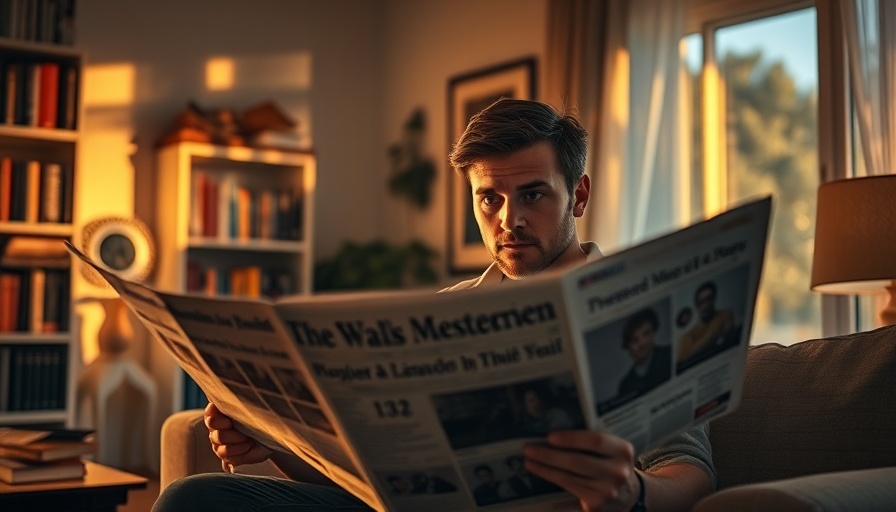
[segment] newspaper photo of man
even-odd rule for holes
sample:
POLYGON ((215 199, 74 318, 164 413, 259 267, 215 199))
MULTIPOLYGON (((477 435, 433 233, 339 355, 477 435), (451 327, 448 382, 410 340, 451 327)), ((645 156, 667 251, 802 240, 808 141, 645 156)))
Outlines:
POLYGON ((660 322, 658 315, 652 308, 646 308, 638 311, 629 317, 623 329, 623 348, 628 352, 632 359, 632 366, 620 382, 618 396, 639 396, 655 388, 669 379, 671 375, 671 363, 672 357, 670 345, 657 345, 657 333, 660 322))
POLYGON ((433 395, 432 400, 443 428, 452 448, 458 449, 517 438, 545 436, 549 431, 581 428, 585 426, 572 374, 566 373, 537 379, 522 381, 510 385, 482 388, 456 393, 433 395))
POLYGON ((676 352, 676 372, 680 373, 739 343, 742 330, 742 319, 737 319, 734 312, 742 309, 741 304, 745 291, 747 275, 747 267, 738 267, 710 279, 699 282, 693 291, 691 296, 683 299, 692 301, 695 314, 694 322, 678 337, 676 352))
POLYGON ((533 474, 526 469, 524 463, 524 458, 520 455, 511 455, 505 459, 506 466, 511 471, 511 475, 506 479, 507 483, 516 495, 523 497, 534 496, 554 492, 560 492, 562 489, 556 485, 533 474))
POLYGON ((673 368, 671 305, 670 297, 664 297, 651 303, 642 306, 612 322, 595 328, 585 333, 585 340, 593 375, 600 376, 592 381, 596 408, 599 414, 604 414, 641 397, 670 380, 673 368))
POLYGON ((516 387, 518 424, 521 435, 530 436, 543 436, 552 431, 579 428, 585 425, 578 411, 578 406, 572 398, 572 392, 562 392, 566 389, 574 389, 572 385, 565 387, 559 386, 557 382, 530 382, 516 387))
POLYGON ((474 473, 479 483, 473 488, 473 494, 477 505, 488 505, 519 498, 519 497, 511 488, 508 483, 501 479, 496 477, 494 469, 488 464, 480 464, 474 468, 474 473))

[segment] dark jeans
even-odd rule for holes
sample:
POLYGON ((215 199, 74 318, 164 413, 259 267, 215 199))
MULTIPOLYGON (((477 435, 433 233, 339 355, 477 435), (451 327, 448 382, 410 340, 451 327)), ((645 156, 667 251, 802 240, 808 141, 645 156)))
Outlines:
POLYGON ((303 483, 281 478, 223 473, 210 473, 190 476, 174 482, 163 491, 153 508, 153 512, 226 512, 331 511, 371 512, 371 508, 348 492, 338 487, 303 483))

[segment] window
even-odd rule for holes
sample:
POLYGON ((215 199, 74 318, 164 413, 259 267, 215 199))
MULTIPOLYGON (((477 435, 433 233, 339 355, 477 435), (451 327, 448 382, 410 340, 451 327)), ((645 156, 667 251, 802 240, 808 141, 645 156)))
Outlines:
POLYGON ((686 61, 693 125, 691 146, 692 162, 691 214, 713 214, 750 197, 772 194, 775 198, 768 250, 754 319, 753 340, 757 343, 772 341, 789 343, 822 335, 822 296, 809 290, 813 247, 816 191, 819 183, 819 93, 816 8, 811 4, 788 2, 755 2, 745 8, 764 9, 756 12, 738 12, 746 7, 729 2, 698 1, 688 25, 698 28, 683 39, 683 57, 686 61))

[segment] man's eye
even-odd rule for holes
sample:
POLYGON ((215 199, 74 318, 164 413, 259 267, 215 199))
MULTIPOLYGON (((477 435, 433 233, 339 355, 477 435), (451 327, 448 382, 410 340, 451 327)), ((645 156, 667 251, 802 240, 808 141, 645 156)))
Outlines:
POLYGON ((525 193, 524 198, 527 201, 531 201, 529 202, 535 201, 541 198, 545 195, 543 192, 537 191, 529 191, 525 193))
POLYGON ((482 202, 484 205, 491 206, 498 204, 499 200, 496 196, 489 196, 487 195, 482 197, 482 202))

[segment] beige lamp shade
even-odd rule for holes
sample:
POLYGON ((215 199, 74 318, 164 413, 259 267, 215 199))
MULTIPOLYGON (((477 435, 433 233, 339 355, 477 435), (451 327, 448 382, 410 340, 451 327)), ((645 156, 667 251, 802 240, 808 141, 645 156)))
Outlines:
POLYGON ((840 294, 859 294, 885 291, 896 278, 896 175, 881 175, 868 177, 839 180, 821 184, 818 193, 815 245, 811 281, 811 289, 818 292, 840 294))

